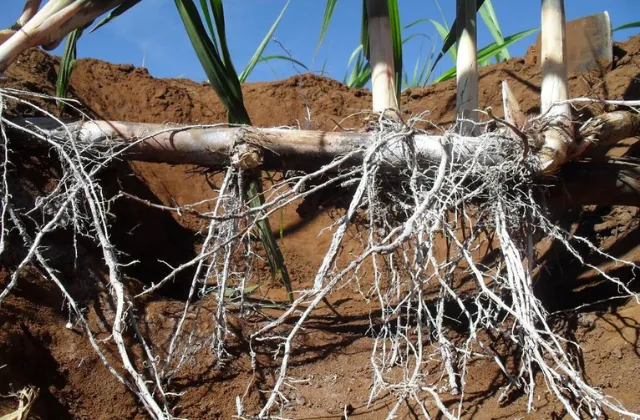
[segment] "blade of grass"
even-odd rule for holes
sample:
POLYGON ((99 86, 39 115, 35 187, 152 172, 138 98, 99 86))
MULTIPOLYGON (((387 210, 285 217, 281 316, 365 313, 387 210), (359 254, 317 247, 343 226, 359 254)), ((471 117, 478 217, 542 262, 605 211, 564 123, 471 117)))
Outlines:
MULTIPOLYGON (((215 24, 215 29, 217 37, 217 44, 222 54, 222 59, 227 69, 228 77, 232 77, 237 74, 233 65, 228 47, 226 35, 226 27, 224 15, 223 0, 210 0, 210 3, 215 24)), ((216 45, 215 39, 213 39, 214 45, 216 45)), ((214 37, 213 33, 211 37, 214 37)))
MULTIPOLYGON (((277 243, 271 230, 270 223, 266 217, 262 222, 257 223, 257 231, 260 239, 263 244, 267 256, 267 260, 271 270, 273 280, 279 274, 284 285, 290 302, 294 300, 291 282, 286 265, 285 264, 283 255, 277 243)), ((263 205, 263 195, 261 181, 250 180, 247 195, 250 201, 250 206, 253 208, 259 207, 263 205)))
MULTIPOLYGON (((504 44, 504 38, 493 6, 491 0, 486 0, 482 6, 479 11, 482 18, 488 28, 494 39, 498 44, 504 44)), ((497 54, 496 59, 498 61, 509 59, 510 55, 506 47, 497 54)))
MULTIPOLYGON (((77 42, 83 32, 83 28, 73 30, 66 38, 66 42, 62 56, 60 60, 58 75, 56 85, 56 95, 60 98, 66 98, 68 94, 68 89, 72 72, 75 66, 77 55, 77 42)), ((61 111, 64 107, 64 102, 58 100, 58 106, 61 111)))
MULTIPOLYGON (((427 22, 432 24, 444 42, 450 30, 439 22, 433 19, 427 18, 422 18, 410 23, 404 27, 405 30, 409 29, 419 24, 427 22)), ((453 62, 456 62, 457 56, 455 45, 454 45, 448 50, 448 54, 449 54, 453 62)), ((413 35, 418 35, 417 33, 413 35)))
POLYGON ((614 32, 621 30, 640 27, 640 21, 635 21, 637 22, 632 22, 625 24, 622 25, 613 29, 613 33, 614 32))
POLYGON ((128 0, 119 5, 89 31, 88 34, 90 34, 130 9, 134 6, 138 4, 141 0, 128 0))
MULTIPOLYGON (((253 55, 244 71, 241 73, 239 78, 241 83, 244 83, 257 64, 265 49, 272 37, 275 31, 286 11, 291 1, 292 0, 288 0, 281 11, 279 15, 269 30, 253 55)), ((216 0, 219 1, 221 4, 221 0, 216 0)))
POLYGON ((396 94, 399 105, 400 101, 401 89, 402 84, 403 62, 403 58, 402 53, 403 49, 402 30, 400 19, 398 0, 388 0, 389 20, 390 20, 394 61, 394 78, 396 89, 396 94))
POLYGON ((352 53, 349 61, 347 67, 351 68, 352 63, 354 63, 352 70, 345 75, 344 82, 347 86, 354 88, 362 88, 367 84, 371 77, 371 68, 363 53, 364 47, 360 44, 352 53))
POLYGON ((265 56, 261 57, 258 61, 258 63, 271 61, 276 60, 281 60, 290 62, 294 64, 303 68, 304 70, 309 71, 308 67, 306 65, 299 61, 290 57, 283 55, 268 55, 270 56, 265 56))
MULTIPOLYGON (((502 45, 495 42, 483 48, 478 51, 478 62, 484 61, 495 55, 497 53, 502 49, 540 30, 538 28, 535 28, 526 30, 507 37, 502 45)), ((433 81, 433 84, 455 78, 456 74, 456 68, 455 66, 445 72, 433 81)))
POLYGON ((325 76, 327 76, 326 69, 328 59, 326 57, 325 59, 322 66, 320 71, 320 75, 325 76))
POLYGON ((440 3, 438 0, 434 0, 434 1, 439 12, 444 26, 448 32, 450 29, 447 23, 447 21, 440 3))
MULTIPOLYGON (((457 23, 457 19, 454 19, 451 29, 445 38, 442 49, 436 58, 432 67, 432 71, 443 56, 454 46, 459 34, 457 31, 461 29, 457 23)), ((484 3, 485 0, 477 0, 477 5, 478 11, 484 3)))
POLYGON ((208 28, 210 37, 215 37, 215 32, 212 19, 211 14, 207 0, 200 0, 200 4, 207 27, 208 28))
POLYGON ((327 0, 320 33, 317 45, 313 57, 314 61, 320 49, 325 37, 336 6, 338 0, 327 0))
MULTIPOLYGON (((203 24, 199 11, 192 0, 175 0, 175 3, 193 47, 210 82, 222 103, 228 109, 229 123, 250 125, 251 121, 245 107, 241 89, 240 80, 233 66, 228 48, 222 0, 211 0, 210 4, 213 17, 215 34, 209 35, 203 24)), ((282 281, 285 286, 290 301, 294 301, 291 284, 282 253, 273 235, 268 219, 264 218, 256 223, 258 236, 264 247, 273 276, 280 274, 282 281)), ((259 171, 251 171, 246 176, 248 180, 246 191, 246 195, 251 207, 257 207, 263 204, 262 185, 259 171)), ((261 57, 258 53, 256 61, 261 57)), ((267 40, 271 37, 269 33, 267 40)))
POLYGON ((370 52, 369 48, 368 19, 367 2, 366 0, 362 0, 362 5, 361 28, 361 39, 362 53, 365 58, 369 61, 370 52))
POLYGON ((250 120, 244 105, 240 83, 233 67, 226 65, 203 25, 197 8, 192 0, 175 0, 179 13, 197 56, 210 82, 224 106, 228 109, 230 123, 250 124, 250 120))
MULTIPOLYGON (((403 84, 405 89, 422 86, 426 85, 430 76, 429 70, 433 57, 435 44, 429 36, 421 33, 416 33, 408 36, 403 39, 403 45, 416 38, 419 37, 423 38, 421 43, 416 61, 413 70, 412 77, 410 80, 407 71, 403 71, 403 84), (422 63, 421 59, 423 50, 424 50, 425 39, 429 41, 431 46, 426 60, 422 63)), ((404 27, 406 29, 414 26, 419 23, 427 21, 425 19, 419 19, 404 27)))

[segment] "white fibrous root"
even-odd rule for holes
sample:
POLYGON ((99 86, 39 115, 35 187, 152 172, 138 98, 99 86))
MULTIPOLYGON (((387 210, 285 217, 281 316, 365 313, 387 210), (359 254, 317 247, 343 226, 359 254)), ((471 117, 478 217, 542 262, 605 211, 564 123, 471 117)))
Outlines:
MULTIPOLYGON (((75 320, 110 371, 135 394, 153 419, 171 419, 179 397, 172 389, 172 381, 186 365, 197 363, 219 365, 230 363, 229 343, 237 334, 230 326, 231 309, 240 316, 261 312, 250 300, 254 261, 259 256, 252 232, 257 222, 325 188, 347 188, 346 206, 331 228, 331 242, 311 285, 295 292, 296 299, 276 316, 247 324, 245 332, 254 370, 264 370, 255 354, 268 349, 277 363, 270 386, 260 409, 245 406, 244 394, 235 399, 239 419, 278 417, 287 402, 284 390, 291 382, 290 367, 305 345, 298 339, 313 311, 337 289, 353 283, 371 301, 372 367, 371 399, 391 394, 390 419, 408 401, 428 419, 438 411, 448 419, 462 418, 471 364, 481 358, 496 365, 507 383, 502 399, 515 390, 526 395, 530 412, 535 408, 536 395, 551 393, 572 418, 598 417, 607 412, 639 418, 585 380, 580 365, 572 355, 577 345, 561 335, 531 285, 542 264, 535 245, 544 238, 557 242, 584 265, 592 268, 626 295, 638 298, 622 281, 588 262, 581 248, 621 265, 636 266, 607 254, 587 240, 552 223, 536 198, 544 188, 536 186, 537 156, 523 153, 526 146, 518 135, 507 129, 480 135, 470 149, 453 130, 429 141, 429 159, 421 159, 415 143, 417 129, 381 115, 371 134, 372 141, 337 157, 319 169, 276 179, 266 187, 264 205, 252 209, 243 198, 243 167, 229 165, 205 212, 198 205, 175 207, 151 204, 161 210, 195 215, 206 221, 195 257, 173 268, 135 297, 127 293, 119 267, 129 263, 110 240, 109 203, 116 199, 137 199, 124 191, 116 197, 105 197, 97 174, 137 144, 153 136, 153 132, 127 143, 82 141, 59 120, 55 131, 15 123, 2 116, 2 232, 0 252, 7 247, 6 232, 16 228, 26 244, 23 258, 0 294, 0 305, 17 284, 22 268, 33 264, 62 291, 75 320), (106 342, 97 340, 88 320, 45 252, 45 240, 53 230, 64 228, 95 239, 106 267, 105 285, 115 309, 110 319, 112 336, 106 342), (11 129, 45 144, 61 167, 58 185, 46 196, 38 198, 35 209, 18 210, 11 192, 11 129), (192 274, 187 295, 168 340, 152 341, 153 326, 135 315, 145 305, 143 296, 152 294, 187 270, 192 274), (348 259, 338 258, 344 245, 356 236, 362 247, 353 249, 348 259), (125 337, 140 349, 134 353, 125 344, 125 337), (215 302, 215 312, 204 308, 204 302, 215 302), (34 230, 34 218, 24 215, 41 213, 34 230), (450 405, 451 394, 457 396, 459 404, 450 405), (116 358, 106 350, 117 348, 116 358)), ((2 90, 0 106, 12 101, 54 118, 33 103, 34 95, 2 90)))

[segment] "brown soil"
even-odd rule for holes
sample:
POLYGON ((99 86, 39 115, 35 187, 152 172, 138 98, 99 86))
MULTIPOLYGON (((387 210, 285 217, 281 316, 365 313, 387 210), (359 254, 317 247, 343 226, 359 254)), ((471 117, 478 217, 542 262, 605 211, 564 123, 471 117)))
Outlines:
MULTIPOLYGON (((79 329, 67 329, 68 312, 61 295, 53 284, 43 281, 36 268, 26 269, 14 294, 0 306, 0 395, 32 385, 41 390, 33 409, 34 419, 146 418, 135 398, 103 366, 79 329)), ((304 335, 304 350, 295 355, 291 376, 310 379, 287 391, 290 402, 282 415, 294 418, 340 419, 348 406, 351 418, 384 419, 395 398, 383 395, 367 406, 372 375, 370 364, 369 305, 349 287, 332 294, 332 300, 345 319, 338 320, 324 307, 313 316, 304 335)), ((88 59, 79 60, 71 82, 71 95, 81 102, 83 110, 97 118, 162 123, 215 123, 225 121, 226 113, 209 86, 186 80, 152 78, 145 69, 88 59)), ((616 300, 554 317, 554 322, 582 346, 586 378, 620 400, 631 411, 640 412, 640 395, 634 385, 640 373, 640 305, 624 300, 616 300)), ((333 80, 307 74, 280 81, 248 84, 242 88, 252 122, 258 126, 296 125, 327 130, 360 126, 362 114, 372 102, 369 91, 350 89, 333 80), (312 122, 306 122, 308 108, 312 122)), ((130 202, 118 201, 112 210, 115 215, 113 239, 119 248, 142 263, 126 271, 132 290, 167 271, 158 259, 173 264, 193 255, 202 222, 187 216, 181 217, 130 202)), ((262 377, 253 377, 246 346, 240 341, 230 348, 232 360, 223 367, 211 368, 211 359, 186 367, 174 381, 172 390, 186 393, 180 398, 176 415, 191 418, 230 418, 236 413, 235 397, 246 393, 246 409, 256 409, 264 397, 258 391, 273 382, 274 364, 266 354, 260 358, 262 377)), ((215 177, 189 167, 144 163, 120 164, 104 177, 107 190, 114 193, 120 187, 141 197, 169 205, 194 203, 209 197, 215 177)), ((560 220, 618 257, 640 262, 638 209, 629 207, 590 207, 567 210, 560 220)), ((100 259, 88 241, 79 243, 81 259, 75 268, 63 232, 49 251, 59 258, 65 284, 82 305, 98 338, 108 338, 112 308, 105 302, 100 259)), ((572 262, 559 250, 551 250, 546 274, 537 283, 538 294, 550 310, 569 309, 617 293, 591 271, 572 262)), ((285 210, 283 239, 279 240, 296 288, 310 283, 331 237, 317 234, 332 221, 329 210, 302 219, 293 207, 285 210)), ((640 100, 640 36, 616 46, 616 59, 612 69, 571 76, 571 96, 640 100)), ((524 58, 481 69, 480 104, 501 112, 500 82, 506 78, 527 113, 538 112, 540 77, 533 51, 524 58)), ((494 365, 477 362, 469 370, 465 418, 513 418, 527 416, 525 398, 516 396, 506 406, 498 403, 499 388, 504 385, 494 365)), ((3 86, 54 94, 58 59, 32 49, 8 70, 9 81, 3 86)), ((405 118, 429 110, 429 118, 441 126, 451 124, 455 106, 454 81, 404 92, 402 99, 405 118)), ((153 338, 162 346, 175 325, 187 285, 180 279, 146 301, 140 317, 147 326, 160 332, 153 338)), ((25 201, 45 190, 56 171, 50 172, 42 155, 26 156, 20 170, 25 201)), ((545 393, 542 385, 532 418, 562 418, 565 414, 560 405, 545 393)), ((611 150, 612 154, 638 155, 633 141, 611 150)), ((0 415, 16 408, 14 399, 0 399, 0 415)), ((634 273, 612 266, 606 268, 627 281, 634 273)), ((0 287, 5 287, 11 261, 4 261, 0 287)), ((411 406, 402 407, 399 418, 418 417, 411 406)), ((582 118, 605 109, 604 105, 582 109, 582 118)), ((268 269, 262 265, 255 274, 258 279, 269 278, 268 269)), ((29 109, 20 107, 7 111, 15 116, 29 114, 29 109)), ((239 337, 243 336, 243 323, 234 319, 239 337)), ((442 396, 453 405, 456 397, 442 396)), ((283 295, 275 284, 273 293, 283 295)))

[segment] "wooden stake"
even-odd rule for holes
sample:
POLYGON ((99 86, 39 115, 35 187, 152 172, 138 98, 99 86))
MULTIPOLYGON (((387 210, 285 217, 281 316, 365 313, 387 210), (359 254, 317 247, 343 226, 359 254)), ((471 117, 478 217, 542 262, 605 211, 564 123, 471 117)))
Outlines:
POLYGON ((392 36, 389 15, 387 0, 367 0, 368 25, 370 54, 369 60, 372 68, 372 83, 373 111, 380 113, 390 110, 399 111, 399 107, 396 94, 396 88, 394 78, 394 58, 392 42, 392 36))
POLYGON ((456 65, 457 83, 457 93, 456 98, 457 116, 458 120, 463 119, 470 121, 462 121, 460 126, 461 134, 472 134, 475 130, 475 126, 474 122, 478 120, 477 110, 478 108, 478 79, 477 56, 476 0, 457 0, 457 25, 461 25, 457 41, 457 61, 456 65))

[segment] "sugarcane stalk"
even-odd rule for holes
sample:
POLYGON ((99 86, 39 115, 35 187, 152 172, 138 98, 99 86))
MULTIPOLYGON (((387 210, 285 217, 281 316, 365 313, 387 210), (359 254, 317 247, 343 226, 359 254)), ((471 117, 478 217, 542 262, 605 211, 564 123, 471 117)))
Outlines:
POLYGON ((83 27, 91 22, 97 17, 116 6, 125 0, 107 0, 100 2, 85 0, 51 0, 17 31, 0 45, 0 72, 5 70, 20 54, 29 48, 37 46, 50 46, 54 45, 75 29, 83 27))
POLYGON ((549 173, 555 172, 569 157, 571 148, 575 146, 573 128, 571 121, 571 109, 568 103, 558 104, 569 99, 567 67, 566 24, 564 5, 564 0, 542 0, 541 21, 541 55, 542 75, 541 98, 541 112, 547 124, 543 134, 544 142, 540 157, 541 157, 542 171, 549 173))
POLYGON ((27 0, 24 7, 23 12, 17 22, 17 26, 21 28, 36 15, 40 6, 42 0, 27 0))
POLYGON ((368 27, 370 55, 369 60, 372 70, 372 88, 373 110, 375 112, 382 113, 389 110, 395 111, 399 111, 399 106, 396 94, 396 87, 394 79, 394 59, 391 27, 387 0, 367 0, 368 27))
MULTIPOLYGON (((71 134, 81 147, 125 150, 118 156, 123 159, 174 164, 186 164, 217 168, 235 165, 249 170, 268 169, 298 169, 308 171, 322 169, 336 173, 351 165, 360 165, 366 153, 366 146, 375 143, 378 134, 369 132, 329 132, 246 127, 191 128, 187 126, 100 121, 72 123, 61 129, 58 121, 48 118, 33 118, 28 120, 12 121, 7 127, 13 127, 16 133, 34 129, 46 136, 66 138, 71 134)), ((570 162, 562 172, 558 189, 561 199, 580 204, 611 204, 640 205, 640 166, 637 161, 618 161, 607 162, 570 162)), ((384 155, 382 170, 390 172, 406 169, 406 160, 416 158, 428 168, 441 160, 447 148, 456 160, 463 161, 480 157, 485 164, 499 165, 504 163, 492 153, 483 155, 479 148, 487 146, 490 135, 476 136, 413 134, 410 149, 406 147, 407 141, 391 142, 381 151, 384 155), (443 141, 447 141, 450 147, 442 148, 443 141)), ((617 111, 595 117, 577 131, 582 144, 602 144, 606 146, 622 139, 640 135, 640 119, 634 112, 617 111)), ((270 261, 285 268, 281 272, 289 297, 292 292, 280 249, 269 240, 270 229, 267 223, 258 227, 258 233, 265 244, 270 261)), ((252 194, 255 206, 261 205, 257 198, 261 197, 261 191, 255 189, 252 194)))
POLYGON ((457 81, 456 102, 457 118, 460 123, 460 134, 474 134, 478 115, 478 77, 477 54, 476 0, 457 0, 457 17, 456 24, 462 27, 458 30, 457 47, 456 75, 457 81))
MULTIPOLYGON (((232 164, 248 171, 277 169, 310 171, 333 163, 337 159, 342 159, 342 165, 333 165, 333 171, 337 172, 344 166, 361 164, 367 146, 375 143, 378 133, 370 132, 330 132, 250 127, 246 126, 234 127, 194 128, 154 124, 108 121, 96 121, 72 123, 63 128, 50 118, 32 118, 15 122, 15 126, 34 127, 49 135, 65 138, 71 133, 79 144, 90 147, 125 149, 119 156, 124 159, 175 164, 188 164, 209 167, 226 167, 232 164)), ((382 151, 384 156, 382 170, 404 170, 408 157, 415 152, 417 160, 428 166, 441 160, 445 150, 441 144, 446 138, 440 135, 413 134, 411 148, 404 141, 390 142, 382 151)), ((456 158, 461 160, 477 158, 478 148, 492 139, 460 136, 446 136, 456 154, 456 158)), ((480 158, 485 164, 498 163, 493 153, 480 158)))
MULTIPOLYGON (((94 121, 71 123, 62 129, 56 120, 49 118, 31 118, 24 120, 15 120, 7 127, 20 131, 32 126, 48 135, 66 137, 70 132, 81 144, 108 147, 128 147, 120 157, 129 160, 137 160, 175 164, 189 164, 210 167, 223 167, 235 165, 244 169, 257 169, 312 170, 330 164, 343 156, 345 165, 360 164, 367 146, 375 142, 378 134, 370 132, 332 132, 239 126, 203 127, 110 121, 94 121)), ((631 111, 617 111, 596 116, 579 129, 577 134, 583 144, 608 146, 622 139, 640 135, 640 117, 631 111)), ((418 159, 428 165, 440 160, 443 152, 442 143, 446 139, 456 151, 456 158, 461 161, 474 158, 478 153, 478 148, 493 138, 490 133, 481 137, 421 134, 415 132, 412 136, 412 144, 418 159)), ((403 141, 388 144, 384 150, 386 168, 402 168, 408 153, 413 153, 403 141)), ((490 164, 491 158, 499 165, 499 158, 487 156, 485 162, 490 164)), ((500 136, 496 136, 494 141, 500 141, 500 136)))

